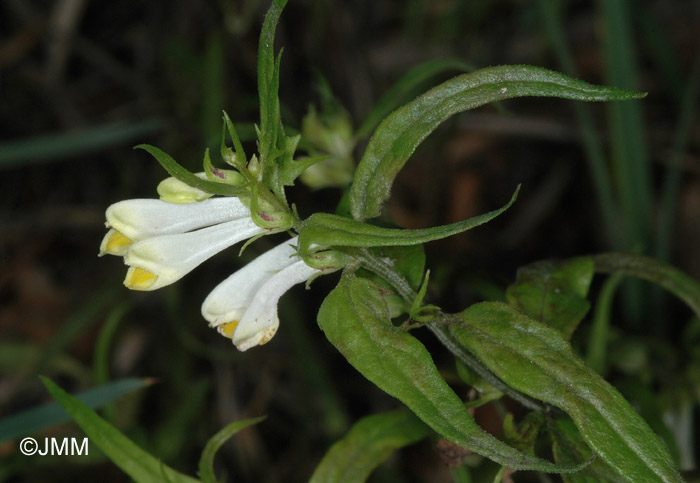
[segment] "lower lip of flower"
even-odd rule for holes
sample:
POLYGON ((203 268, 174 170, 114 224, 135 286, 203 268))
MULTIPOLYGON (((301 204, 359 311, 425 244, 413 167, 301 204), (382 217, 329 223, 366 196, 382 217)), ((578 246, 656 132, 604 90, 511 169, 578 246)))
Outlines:
POLYGON ((124 283, 126 287, 132 290, 148 290, 157 280, 158 276, 155 274, 139 267, 130 267, 129 269, 124 283))
POLYGON ((217 329, 220 334, 230 339, 233 338, 233 335, 240 321, 231 321, 217 326, 217 329))

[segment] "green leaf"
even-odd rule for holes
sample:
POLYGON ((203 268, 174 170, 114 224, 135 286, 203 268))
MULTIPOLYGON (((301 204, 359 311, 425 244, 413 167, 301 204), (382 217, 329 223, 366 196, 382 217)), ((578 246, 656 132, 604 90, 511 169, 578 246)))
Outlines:
MULTIPOLYGON (((553 440, 553 454, 556 462, 562 464, 570 464, 583 459, 590 459, 593 455, 592 451, 583 439, 572 420, 568 419, 559 419, 549 424, 548 428, 553 440)), ((579 472, 566 475, 562 475, 564 483, 600 483, 625 481, 600 458, 596 458, 590 465, 579 472)))
POLYGON ((190 186, 215 195, 236 196, 247 192, 247 188, 238 186, 204 180, 199 178, 176 162, 173 158, 163 151, 153 145, 141 144, 134 148, 143 149, 153 156, 170 175, 190 186))
POLYGON ((258 88, 260 107, 259 151, 261 155, 261 162, 266 163, 277 143, 277 136, 280 125, 280 109, 278 96, 279 78, 279 67, 280 57, 275 56, 274 47, 275 31, 282 11, 288 0, 274 0, 267 13, 264 20, 259 40, 258 55, 258 88))
MULTIPOLYGON (((513 413, 508 413, 504 419, 503 424, 504 440, 511 445, 523 451, 533 454, 535 453, 535 444, 541 428, 545 421, 542 412, 529 412, 516 426, 513 413)), ((585 461, 591 457, 587 458, 582 458, 568 462, 568 464, 575 464, 580 461, 585 461)))
POLYGON ((563 334, 565 339, 569 340, 578 325, 590 308, 590 303, 585 299, 593 277, 593 261, 589 258, 576 258, 571 260, 561 261, 540 261, 519 269, 515 284, 509 286, 506 293, 507 301, 525 314, 558 330, 563 334))
POLYGON ((325 455, 310 479, 310 483, 330 483, 334 482, 345 483, 364 482, 373 470, 396 450, 402 447, 415 443, 428 436, 429 428, 408 410, 402 409, 395 411, 371 415, 361 419, 350 430, 345 437, 334 444, 325 455))
POLYGON ((461 60, 453 58, 431 60, 413 68, 392 85, 390 89, 385 92, 376 103, 370 113, 361 124, 356 133, 356 138, 361 139, 370 134, 375 127, 388 115, 406 101, 415 96, 416 90, 428 81, 439 75, 449 71, 461 71, 465 72, 474 70, 474 68, 461 60))
POLYGON ((214 472, 213 464, 215 455, 221 446, 234 435, 245 428, 263 421, 266 417, 262 417, 252 418, 243 420, 235 421, 227 425, 210 438, 205 447, 202 453, 199 464, 199 476, 203 483, 216 483, 217 481, 214 472))
POLYGON ((614 252, 592 256, 596 272, 611 273, 618 273, 635 276, 652 282, 666 289, 685 302, 693 311, 698 318, 700 318, 700 283, 666 262, 641 255, 626 253, 614 252))
POLYGON ((374 255, 389 261, 395 270, 403 276, 414 290, 417 290, 420 286, 425 266, 425 253, 422 244, 407 246, 394 246, 376 247, 371 250, 374 255))
POLYGON ((492 102, 515 97, 530 96, 558 97, 584 101, 602 101, 640 98, 645 94, 608 87, 595 86, 546 69, 529 66, 500 66, 483 69, 448 80, 395 111, 380 124, 371 138, 355 174, 351 192, 351 204, 353 217, 360 221, 378 216, 384 203, 388 198, 395 177, 420 143, 443 122, 454 114, 492 102))
POLYGON ((323 246, 358 247, 372 247, 405 246, 416 245, 445 238, 468 230, 492 220, 510 207, 516 199, 520 188, 519 185, 508 203, 500 209, 462 221, 447 225, 430 228, 409 230, 405 229, 385 228, 360 222, 352 219, 326 213, 316 213, 312 215, 303 222, 300 230, 299 243, 301 253, 308 253, 309 249, 312 244, 323 246))
POLYGON ((519 451, 503 443, 481 429, 472 418, 459 398, 442 378, 429 353, 420 341, 407 332, 392 325, 384 298, 384 290, 372 282, 346 273, 338 285, 323 302, 318 315, 318 322, 328 339, 359 372, 385 392, 401 401, 425 423, 444 438, 462 447, 494 460, 505 466, 516 469, 530 469, 551 472, 575 471, 581 467, 563 467, 519 451))
MULTIPOLYGON (((24 435, 29 435, 44 428, 71 420, 69 416, 58 403, 54 402, 38 406, 0 420, 0 443, 24 435)), ((123 395, 144 388, 153 383, 151 379, 132 379, 114 381, 88 390, 78 394, 76 398, 90 408, 99 408, 117 399, 123 395)))
POLYGON ((498 377, 516 390, 561 408, 571 416, 588 445, 619 474, 630 481, 682 481, 665 446, 619 392, 574 355, 570 345, 559 332, 524 315, 509 305, 492 301, 474 305, 457 316, 449 329, 459 342, 478 357, 498 377))
POLYGON ((49 392, 84 431, 90 442, 98 446, 107 457, 137 482, 150 483, 156 481, 166 481, 172 483, 192 483, 200 481, 180 473, 166 465, 136 445, 113 426, 100 417, 86 405, 76 398, 68 394, 46 377, 40 376, 43 383, 49 392))

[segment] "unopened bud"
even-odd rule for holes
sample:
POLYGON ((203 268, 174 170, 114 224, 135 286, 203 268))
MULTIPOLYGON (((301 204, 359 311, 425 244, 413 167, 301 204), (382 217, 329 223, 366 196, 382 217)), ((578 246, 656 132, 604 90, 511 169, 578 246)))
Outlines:
MULTIPOLYGON (((191 203, 205 200, 214 195, 191 186, 173 177, 169 177, 160 182, 157 187, 157 191, 161 200, 172 203, 181 204, 191 203)), ((194 175, 206 181, 207 177, 205 173, 201 172, 194 175)))

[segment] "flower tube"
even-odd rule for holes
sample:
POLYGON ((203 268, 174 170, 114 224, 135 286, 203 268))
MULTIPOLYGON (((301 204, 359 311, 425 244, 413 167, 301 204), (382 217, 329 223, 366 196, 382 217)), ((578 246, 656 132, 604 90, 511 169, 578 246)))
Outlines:
POLYGON ((231 339, 239 350, 244 351, 256 345, 261 345, 267 342, 274 336, 279 324, 277 305, 279 298, 294 285, 308 280, 320 271, 307 266, 297 255, 294 246, 297 239, 293 238, 265 253, 233 274, 214 289, 202 304, 202 316, 223 335, 231 339))
POLYGON ((173 283, 181 278, 209 258, 238 242, 262 233, 265 230, 257 226, 250 217, 246 217, 222 223, 186 233, 170 234, 152 237, 135 243, 129 247, 124 258, 125 263, 130 266, 124 284, 130 289, 151 291, 173 283))
POLYGON ((155 199, 136 199, 121 201, 110 206, 106 212, 106 225, 111 228, 101 243, 100 255, 109 254, 123 256, 130 245, 135 242, 156 236, 184 232, 240 218, 251 217, 248 208, 236 197, 214 198, 190 204, 174 204, 155 199))

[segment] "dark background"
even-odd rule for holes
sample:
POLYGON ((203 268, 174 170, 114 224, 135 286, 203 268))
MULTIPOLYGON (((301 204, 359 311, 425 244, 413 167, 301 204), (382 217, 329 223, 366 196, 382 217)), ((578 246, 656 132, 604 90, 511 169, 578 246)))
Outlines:
MULTIPOLYGON (((222 108, 236 121, 257 121, 256 72, 257 37, 267 1, 169 1, 5 0, 0 6, 0 417, 49 400, 36 375, 45 374, 73 393, 104 383, 94 367, 107 364, 110 378, 154 377, 154 385, 123 397, 103 414, 138 444, 180 471, 194 475, 200 451, 212 433, 235 419, 267 414, 266 422, 235 437, 219 454, 216 467, 233 481, 304 481, 327 449, 359 417, 399 405, 363 379, 326 342, 315 321, 315 313, 338 276, 322 277, 307 292, 298 286, 282 299, 280 332, 269 344, 242 354, 207 327, 198 310, 207 293, 238 266, 274 243, 265 239, 251 246, 241 262, 232 249, 203 265, 179 283, 155 293, 131 293, 120 285, 126 269, 116 257, 97 259, 107 205, 123 199, 156 196, 155 186, 167 175, 145 152, 131 149, 142 141, 159 146, 191 170, 199 170, 205 146, 218 146, 222 108), (113 336, 101 332, 109 318, 117 319, 113 336), (101 336, 109 349, 96 350, 101 336)), ((521 98, 460 115, 446 123, 424 143, 398 178, 385 216, 402 227, 425 227, 457 221, 501 206, 520 182, 523 186, 517 205, 489 225, 427 247, 432 302, 453 311, 502 292, 520 266, 542 258, 568 257, 613 249, 634 249, 653 254, 668 172, 675 165, 681 170, 667 259, 697 279, 700 275, 700 134, 696 116, 681 151, 674 147, 684 108, 692 119, 699 107, 686 95, 700 75, 692 74, 700 46, 700 1, 623 1, 637 70, 625 86, 650 93, 639 105, 642 140, 651 178, 647 236, 615 245, 606 233, 572 101, 521 98)), ((317 75, 322 74, 358 126, 387 87, 413 67, 434 58, 457 57, 477 67, 502 64, 529 64, 563 70, 545 26, 543 5, 555 5, 579 78, 601 85, 617 78, 605 61, 611 39, 605 28, 605 2, 559 2, 420 0, 401 2, 290 0, 278 27, 277 46, 283 48, 280 95, 286 124, 298 129, 310 103, 318 104, 317 75)), ((617 381, 643 381, 660 406, 676 404, 676 396, 696 408, 693 344, 687 341, 690 313, 673 300, 657 297, 634 310, 616 303, 614 324, 622 335, 611 351, 628 351, 642 361, 630 369, 612 364, 607 376, 617 381)), ((94 449, 89 457, 24 457, 18 453, 16 440, 0 444, 0 481, 127 481, 126 477, 94 449)), ((376 481, 450 481, 449 473, 428 441, 401 452, 375 475, 376 481)), ((314 191, 299 185, 288 192, 302 215, 333 210, 341 194, 337 189, 314 191)), ((606 156, 615 137, 628 135, 604 104, 587 105, 606 156)), ((422 336, 462 397, 468 388, 456 383, 452 361, 430 337, 422 336)), ((36 435, 81 436, 74 425, 62 425, 36 435)), ((573 345, 585 342, 586 321, 573 345)), ((497 420, 485 413, 481 422, 487 426, 497 420)))

